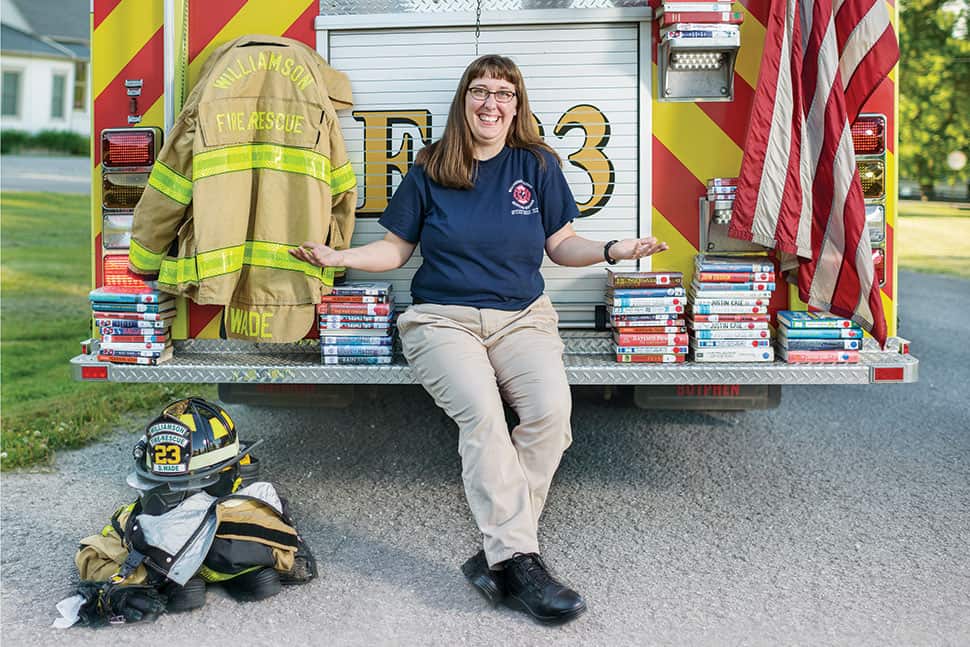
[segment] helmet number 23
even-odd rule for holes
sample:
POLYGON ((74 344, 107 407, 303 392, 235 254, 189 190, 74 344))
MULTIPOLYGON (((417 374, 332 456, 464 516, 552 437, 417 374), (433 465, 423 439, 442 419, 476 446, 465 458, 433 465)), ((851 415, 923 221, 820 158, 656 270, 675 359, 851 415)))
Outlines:
POLYGON ((181 461, 181 449, 178 445, 172 444, 170 445, 156 445, 154 448, 154 463, 159 464, 179 464, 181 461))

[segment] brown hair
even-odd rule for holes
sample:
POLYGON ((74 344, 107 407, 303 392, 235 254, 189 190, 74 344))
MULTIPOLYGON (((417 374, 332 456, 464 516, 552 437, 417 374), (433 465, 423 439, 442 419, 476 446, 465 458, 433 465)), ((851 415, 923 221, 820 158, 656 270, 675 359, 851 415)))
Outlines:
POLYGON ((472 82, 479 78, 490 78, 506 81, 514 85, 517 99, 517 113, 514 117, 506 138, 506 145, 512 148, 527 148, 536 156, 543 169, 546 163, 540 151, 551 153, 558 161, 558 156, 539 135, 538 129, 532 118, 532 114, 522 74, 514 62, 509 58, 497 55, 484 55, 472 62, 464 71, 450 107, 448 118, 443 135, 440 140, 422 149, 417 155, 415 163, 423 166, 427 175, 438 184, 451 188, 468 189, 473 187, 477 164, 474 154, 474 139, 465 117, 465 107, 466 95, 472 82))

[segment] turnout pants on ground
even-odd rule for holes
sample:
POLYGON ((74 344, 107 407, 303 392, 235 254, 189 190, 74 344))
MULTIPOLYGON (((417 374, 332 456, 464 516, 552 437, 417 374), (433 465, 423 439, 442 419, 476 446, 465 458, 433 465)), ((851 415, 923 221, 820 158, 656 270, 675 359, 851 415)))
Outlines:
POLYGON ((489 566, 510 558, 517 552, 538 552, 537 526, 551 482, 562 455, 571 442, 571 397, 563 364, 563 344, 558 331, 558 316, 545 294, 524 310, 516 311, 424 304, 414 305, 399 317, 398 325, 405 356, 420 382, 459 427, 458 447, 462 462, 462 476, 468 503, 484 538, 484 547, 489 566), (516 412, 520 422, 509 432, 503 408, 503 398, 516 412))

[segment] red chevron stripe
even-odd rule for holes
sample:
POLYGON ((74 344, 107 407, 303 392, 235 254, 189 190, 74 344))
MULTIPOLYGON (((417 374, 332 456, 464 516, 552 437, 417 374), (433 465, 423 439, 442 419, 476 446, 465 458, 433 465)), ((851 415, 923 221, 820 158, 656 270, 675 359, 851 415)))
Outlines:
POLYGON ((200 305, 190 301, 188 303, 188 338, 194 338, 214 319, 222 316, 223 306, 213 305, 200 305))
POLYGON ((767 24, 770 10, 771 0, 739 0, 739 3, 744 6, 750 16, 754 18, 763 25, 767 24))
POLYGON ((652 163, 653 205, 680 233, 683 237, 696 247, 699 243, 697 199, 705 193, 705 185, 688 170, 684 165, 657 137, 652 137, 652 163))
POLYGON ((887 148, 890 152, 894 152, 895 144, 895 123, 893 113, 894 92, 895 92, 893 81, 887 77, 879 85, 863 107, 863 112, 884 114, 887 118, 887 148))
POLYGON ((95 0, 93 9, 94 27, 97 28, 123 0, 95 0))
POLYGON ((734 102, 699 102, 695 104, 722 129, 742 150, 754 99, 754 90, 739 74, 735 73, 734 78, 734 102))
POLYGON ((314 25, 314 21, 318 13, 318 3, 314 0, 310 0, 306 9, 283 34, 283 36, 300 41, 315 49, 316 45, 316 39, 314 25))
POLYGON ((240 10, 245 5, 247 0, 209 0, 205 2, 189 2, 189 61, 193 61, 198 55, 212 40, 219 32, 240 10))
MULTIPOLYGON (((127 116, 129 112, 129 101, 124 84, 124 79, 143 79, 142 95, 137 98, 139 113, 142 114, 152 106, 163 93, 163 28, 159 28, 156 32, 142 48, 104 89, 94 102, 94 137, 99 139, 102 128, 127 127, 127 116)), ((100 146, 98 142, 94 147, 94 166, 100 165, 100 146)))

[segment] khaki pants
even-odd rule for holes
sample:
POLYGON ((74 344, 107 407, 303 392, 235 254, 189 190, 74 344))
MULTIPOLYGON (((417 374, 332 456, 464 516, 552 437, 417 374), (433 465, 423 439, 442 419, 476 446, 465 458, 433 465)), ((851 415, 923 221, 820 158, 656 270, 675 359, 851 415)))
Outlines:
POLYGON ((563 343, 558 332, 558 316, 547 296, 542 296, 525 310, 513 311, 427 304, 414 305, 399 317, 398 326, 405 355, 418 380, 459 427, 458 449, 462 460, 462 476, 468 504, 484 537, 485 553, 490 566, 510 558, 516 552, 538 552, 537 526, 551 482, 562 455, 571 442, 571 396, 562 359, 563 343), (503 398, 515 410, 521 422, 509 432, 503 410, 503 398))

